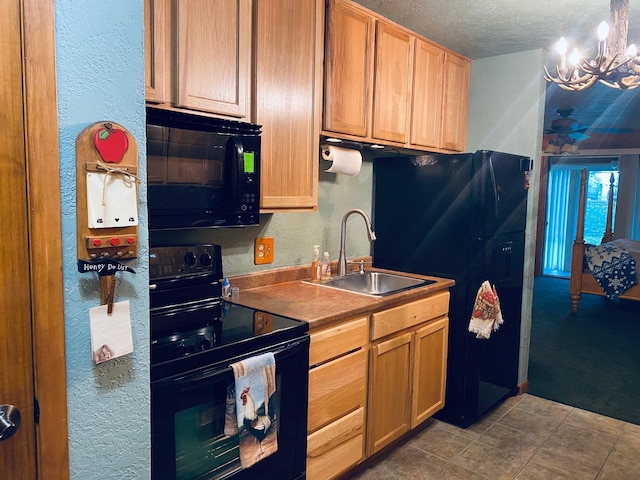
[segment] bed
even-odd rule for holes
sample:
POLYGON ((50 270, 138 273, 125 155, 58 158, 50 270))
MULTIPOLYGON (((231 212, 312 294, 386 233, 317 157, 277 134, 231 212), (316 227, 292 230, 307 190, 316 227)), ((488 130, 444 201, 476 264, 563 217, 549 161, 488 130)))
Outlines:
MULTIPOLYGON (((572 248, 570 283, 571 308, 574 313, 578 311, 579 302, 582 294, 588 294, 640 301, 640 285, 636 284, 627 288, 623 286, 623 291, 618 294, 606 293, 596 279, 593 272, 589 269, 587 259, 592 260, 593 247, 584 243, 584 236, 587 170, 583 169, 581 173, 580 182, 577 229, 572 248)), ((621 239, 614 240, 614 234, 612 229, 614 178, 612 174, 610 184, 605 232, 599 247, 622 247, 629 254, 624 254, 627 258, 632 257, 635 261, 636 266, 640 266, 640 241, 621 239)))

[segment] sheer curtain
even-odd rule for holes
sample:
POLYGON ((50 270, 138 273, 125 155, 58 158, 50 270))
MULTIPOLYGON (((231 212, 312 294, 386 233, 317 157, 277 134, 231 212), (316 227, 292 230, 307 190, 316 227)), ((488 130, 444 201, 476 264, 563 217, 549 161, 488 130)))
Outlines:
POLYGON ((571 255, 567 236, 570 231, 568 226, 569 220, 568 207, 571 189, 571 182, 572 170, 559 168, 555 165, 551 165, 548 178, 548 194, 546 214, 546 224, 543 255, 543 274, 559 274, 569 271, 571 255))
POLYGON ((579 185, 581 170, 585 167, 591 174, 600 173, 591 178, 594 182, 588 190, 585 236, 585 241, 589 243, 599 243, 605 228, 606 208, 606 194, 608 187, 607 173, 620 169, 621 184, 617 187, 618 199, 614 217, 616 221, 615 230, 624 234, 626 238, 631 238, 632 230, 637 235, 640 230, 640 222, 638 218, 640 199, 640 193, 637 185, 640 172, 637 155, 627 157, 550 157, 549 166, 543 253, 542 258, 543 274, 568 277, 570 273, 572 243, 574 239, 577 225, 579 185), (602 194, 599 193, 597 182, 601 182, 602 194))

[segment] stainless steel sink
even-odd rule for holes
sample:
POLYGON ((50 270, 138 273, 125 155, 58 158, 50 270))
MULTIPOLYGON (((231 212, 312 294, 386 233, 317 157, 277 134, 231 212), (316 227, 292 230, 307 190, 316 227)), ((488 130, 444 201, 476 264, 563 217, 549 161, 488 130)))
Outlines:
POLYGON ((344 276, 334 277, 330 280, 322 283, 315 283, 313 284, 367 295, 378 296, 385 296, 397 293, 414 288, 420 287, 435 283, 434 280, 421 279, 402 275, 371 271, 367 271, 363 273, 356 272, 344 276))

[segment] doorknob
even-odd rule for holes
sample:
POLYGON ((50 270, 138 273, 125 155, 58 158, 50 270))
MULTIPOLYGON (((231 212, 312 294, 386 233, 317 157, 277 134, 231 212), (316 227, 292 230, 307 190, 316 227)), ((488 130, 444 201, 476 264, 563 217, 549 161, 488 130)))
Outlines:
POLYGON ((5 404, 0 406, 0 441, 5 440, 14 435, 18 428, 20 423, 20 412, 15 406, 5 404))

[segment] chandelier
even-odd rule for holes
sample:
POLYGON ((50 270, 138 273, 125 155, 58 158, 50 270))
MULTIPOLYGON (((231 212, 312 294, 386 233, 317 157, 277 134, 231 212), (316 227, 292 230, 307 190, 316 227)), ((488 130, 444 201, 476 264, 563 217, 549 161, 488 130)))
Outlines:
POLYGON ((635 88, 640 85, 640 60, 635 45, 626 46, 628 29, 629 0, 611 0, 610 9, 613 28, 610 33, 609 25, 603 20, 598 29, 598 53, 593 59, 589 60, 583 58, 576 47, 567 58, 568 43, 564 37, 559 40, 556 47, 560 57, 560 61, 555 67, 555 76, 544 66, 544 80, 558 84, 560 88, 572 91, 577 91, 589 88, 599 81, 608 87, 625 90, 635 88))

